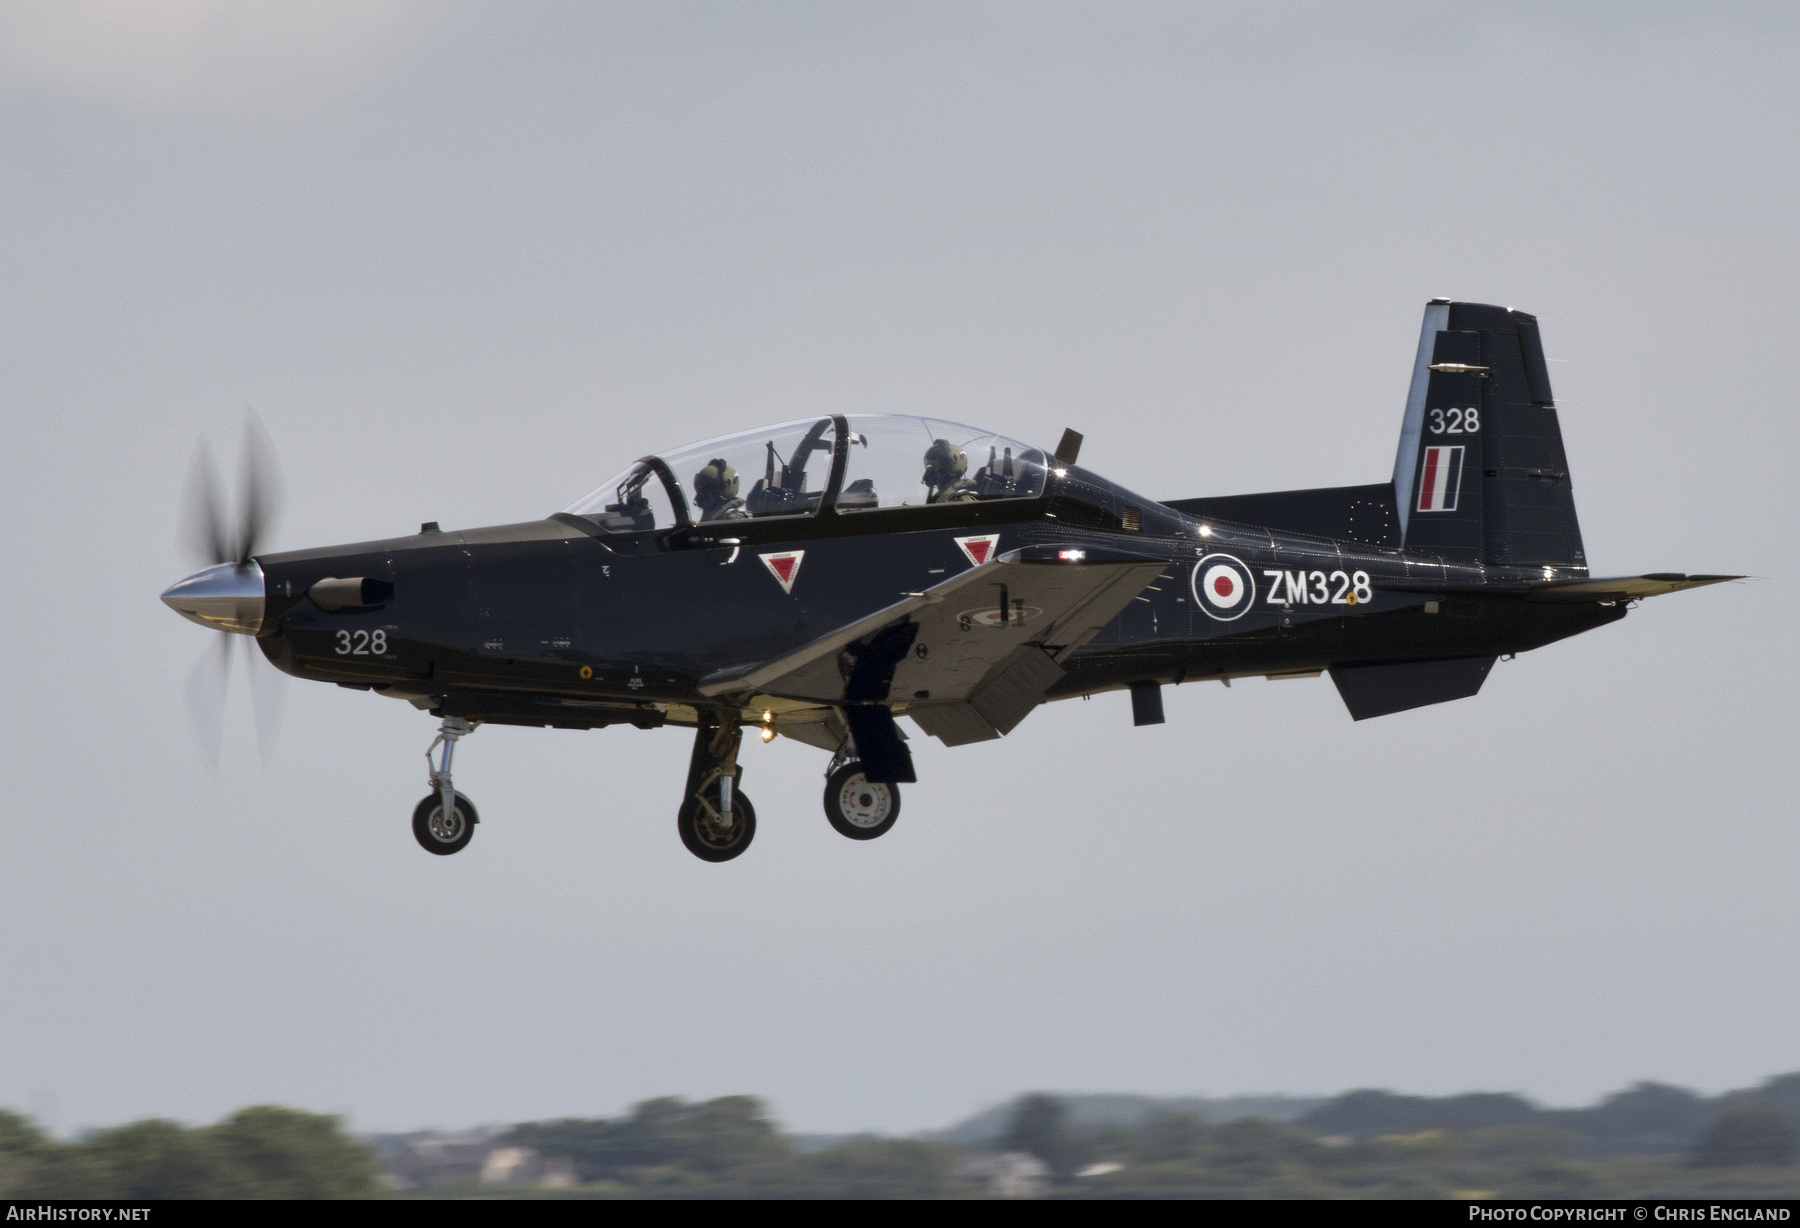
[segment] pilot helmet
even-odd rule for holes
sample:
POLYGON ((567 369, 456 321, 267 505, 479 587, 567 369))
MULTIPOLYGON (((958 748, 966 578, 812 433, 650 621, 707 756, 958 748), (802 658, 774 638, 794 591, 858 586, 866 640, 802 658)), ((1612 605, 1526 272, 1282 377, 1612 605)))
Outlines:
POLYGON ((714 458, 694 476, 693 487, 699 499, 706 502, 727 500, 736 497, 740 485, 737 471, 721 458, 714 458))
POLYGON ((926 467, 925 473, 921 480, 927 485, 942 488, 963 477, 967 469, 967 459, 962 449, 941 438, 933 441, 924 456, 926 467))

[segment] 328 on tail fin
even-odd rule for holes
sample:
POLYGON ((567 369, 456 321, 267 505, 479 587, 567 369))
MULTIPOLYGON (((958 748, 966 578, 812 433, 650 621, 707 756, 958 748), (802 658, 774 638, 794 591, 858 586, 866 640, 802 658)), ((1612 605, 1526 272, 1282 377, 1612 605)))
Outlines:
POLYGON ((1559 425, 1536 317, 1487 304, 1433 300, 1426 307, 1394 473, 1397 511, 1404 545, 1465 562, 1584 569, 1586 565, 1559 425))

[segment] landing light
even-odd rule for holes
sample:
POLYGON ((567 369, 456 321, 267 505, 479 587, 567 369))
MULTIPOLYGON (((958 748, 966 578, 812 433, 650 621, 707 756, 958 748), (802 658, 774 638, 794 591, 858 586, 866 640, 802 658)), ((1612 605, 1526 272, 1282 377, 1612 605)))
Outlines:
POLYGON ((1083 560, 1086 556, 1085 551, 1078 549, 1067 549, 1059 552, 1059 559, 1068 562, 1078 562, 1083 560))
POLYGON ((1199 530, 1199 534, 1203 537, 1210 537, 1212 532, 1209 525, 1202 525, 1199 530))
POLYGON ((772 726, 773 715, 771 710, 765 710, 762 715, 761 739, 765 744, 771 742, 776 734, 772 726))

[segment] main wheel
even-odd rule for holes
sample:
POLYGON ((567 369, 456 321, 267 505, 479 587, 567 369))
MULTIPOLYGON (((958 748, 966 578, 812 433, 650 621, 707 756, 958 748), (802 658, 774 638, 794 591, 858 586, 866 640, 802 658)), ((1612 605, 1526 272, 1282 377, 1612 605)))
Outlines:
POLYGON ((871 783, 866 780, 859 762, 851 761, 830 774, 824 790, 824 809, 832 827, 841 834, 852 839, 869 840, 881 836, 893 827, 900 811, 901 799, 898 785, 890 783, 871 783))
POLYGON ((439 793, 434 792, 419 801, 413 816, 413 830, 416 840, 426 851, 438 855, 449 855, 459 852, 470 842, 478 816, 472 802, 460 792, 455 793, 451 816, 446 821, 439 793))
POLYGON ((748 848, 755 835, 756 818, 753 806, 741 790, 733 789, 732 823, 727 827, 713 817, 719 809, 719 791, 716 783, 707 789, 711 810, 702 807, 698 798, 689 797, 678 813, 678 829, 682 842, 691 853, 705 861, 724 862, 739 856, 748 848))

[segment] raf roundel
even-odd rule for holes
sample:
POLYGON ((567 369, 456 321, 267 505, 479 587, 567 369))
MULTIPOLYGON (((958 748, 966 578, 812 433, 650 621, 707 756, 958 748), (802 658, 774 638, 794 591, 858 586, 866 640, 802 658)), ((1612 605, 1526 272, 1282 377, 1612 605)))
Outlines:
POLYGON ((1255 602, 1255 585, 1250 571, 1238 558, 1223 554, 1211 554, 1198 561, 1193 571, 1192 586, 1196 601, 1209 616, 1220 621, 1232 621, 1246 613, 1255 602))

